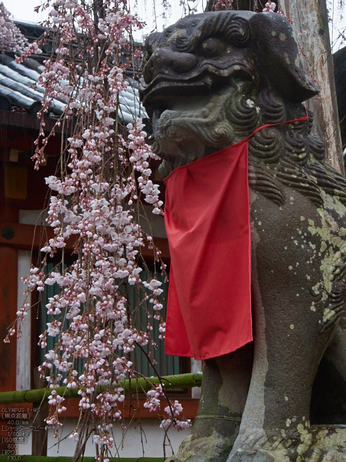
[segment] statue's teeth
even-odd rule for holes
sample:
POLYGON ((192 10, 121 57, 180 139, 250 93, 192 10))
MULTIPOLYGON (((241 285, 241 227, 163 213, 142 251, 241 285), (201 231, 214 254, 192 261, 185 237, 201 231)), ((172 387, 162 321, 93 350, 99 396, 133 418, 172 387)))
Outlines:
POLYGON ((156 122, 159 119, 162 113, 162 111, 157 109, 158 110, 155 110, 152 116, 152 123, 154 127, 156 122))
POLYGON ((158 141, 154 141, 152 145, 151 144, 151 149, 155 154, 159 155, 160 151, 160 148, 158 143, 156 142, 158 141))

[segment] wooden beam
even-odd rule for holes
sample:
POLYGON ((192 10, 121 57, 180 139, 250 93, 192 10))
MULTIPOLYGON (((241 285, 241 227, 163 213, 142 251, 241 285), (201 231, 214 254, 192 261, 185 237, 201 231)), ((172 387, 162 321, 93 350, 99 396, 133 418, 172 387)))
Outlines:
MULTIPOLYGON (((37 250, 44 246, 49 239, 54 237, 54 233, 51 227, 37 226, 4 221, 0 221, 0 245, 4 245, 24 250, 37 250)), ((157 237, 152 240, 162 253, 161 257, 165 260, 169 260, 169 251, 168 240, 165 238, 157 238, 157 237)), ((149 258, 153 257, 153 251, 144 246, 141 251, 141 253, 144 258, 149 258)), ((72 252, 74 248, 74 240, 70 238, 67 242, 65 249, 72 252)))
MULTIPOLYGON (((44 245, 47 239, 54 237, 54 233, 52 228, 23 224, 12 222, 0 221, 0 244, 18 248, 25 250, 35 249, 36 250, 44 245)), ((70 251, 73 248, 71 244, 70 251)))

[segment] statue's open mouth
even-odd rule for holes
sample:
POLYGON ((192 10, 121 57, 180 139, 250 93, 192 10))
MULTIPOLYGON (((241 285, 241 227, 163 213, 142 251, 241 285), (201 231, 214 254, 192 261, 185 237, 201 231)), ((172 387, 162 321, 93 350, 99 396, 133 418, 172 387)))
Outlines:
POLYGON ((226 69, 221 68, 203 69, 201 73, 197 73, 195 68, 193 75, 187 76, 182 79, 177 80, 171 77, 164 75, 157 75, 154 80, 147 84, 141 78, 140 85, 140 91, 143 103, 151 120, 155 111, 162 113, 166 110, 170 110, 189 111, 202 108, 216 94, 225 87, 230 85, 231 79, 238 79, 252 81, 251 73, 249 67, 242 63, 236 63, 226 69))
POLYGON ((153 129, 151 139, 153 152, 163 158, 172 157, 185 157, 179 154, 188 150, 191 162, 205 154, 213 152, 225 144, 230 145, 233 141, 234 135, 227 118, 233 96, 237 94, 239 99, 243 95, 239 92, 238 85, 228 79, 228 85, 224 85, 224 80, 217 85, 205 86, 175 86, 161 85, 154 88, 145 99, 147 111, 151 118, 153 129))
POLYGON ((195 113, 196 117, 201 117, 201 112, 204 108, 205 117, 207 110, 206 110, 212 101, 215 93, 190 95, 188 96, 178 95, 174 96, 170 93, 169 95, 160 97, 160 105, 155 107, 154 111, 149 111, 154 131, 157 123, 162 116, 164 117, 170 112, 172 118, 172 112, 176 113, 175 117, 185 118, 192 117, 195 113))
MULTIPOLYGON (((201 156, 213 152, 223 146, 231 144, 234 140, 234 133, 227 119, 227 115, 230 110, 229 106, 234 98, 235 93, 242 98, 244 85, 253 88, 255 83, 250 70, 250 64, 238 60, 227 66, 209 64, 195 68, 192 72, 177 76, 161 70, 151 79, 143 77, 140 82, 140 91, 143 103, 152 122, 153 133, 150 139, 152 150, 162 158, 182 158, 189 144, 189 161, 195 160, 201 156)), ((175 163, 175 167, 179 164, 175 163)))
POLYGON ((205 102, 210 99, 212 92, 210 85, 206 85, 203 81, 187 83, 163 81, 158 83, 147 92, 143 93, 143 103, 149 116, 154 124, 154 118, 158 118, 157 114, 161 114, 166 110, 180 110, 178 111, 192 110, 193 108, 202 107, 205 102))

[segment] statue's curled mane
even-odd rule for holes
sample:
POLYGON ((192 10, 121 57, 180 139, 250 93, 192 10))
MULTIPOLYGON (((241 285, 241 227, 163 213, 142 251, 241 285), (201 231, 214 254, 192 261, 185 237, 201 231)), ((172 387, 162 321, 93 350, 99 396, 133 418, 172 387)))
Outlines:
MULTIPOLYGON (((274 95, 266 88, 261 92, 252 108, 253 113, 259 108, 262 115, 260 125, 280 124, 263 128, 249 139, 249 184, 252 189, 261 193, 279 205, 283 204, 285 200, 283 185, 292 187, 306 196, 317 206, 323 206, 323 191, 327 194, 336 196, 346 206, 346 179, 325 162, 325 145, 319 138, 311 133, 313 118, 312 112, 308 111, 309 117, 307 121, 284 124, 287 120, 295 120, 303 117, 306 110, 303 105, 284 103, 282 98, 274 95)), ((241 105, 234 105, 238 109, 241 114, 241 105)))

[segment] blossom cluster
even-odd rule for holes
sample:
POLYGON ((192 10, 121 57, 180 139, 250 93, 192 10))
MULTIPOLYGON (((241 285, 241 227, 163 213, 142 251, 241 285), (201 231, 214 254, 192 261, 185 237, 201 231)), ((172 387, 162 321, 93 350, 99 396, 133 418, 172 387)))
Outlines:
MULTIPOLYGON (((129 75, 137 71, 132 65, 137 56, 130 53, 132 29, 140 26, 138 20, 127 11, 126 0, 110 0, 83 2, 76 0, 47 0, 41 8, 50 8, 47 25, 53 34, 53 56, 45 61, 45 66, 38 83, 45 88, 41 118, 41 129, 33 159, 37 169, 45 160, 45 150, 50 138, 59 130, 62 137, 59 172, 46 178, 46 183, 51 192, 46 221, 54 233, 41 249, 41 264, 32 268, 28 277, 24 278, 27 289, 28 301, 32 290, 41 293, 49 286, 54 286, 56 295, 49 297, 46 308, 49 319, 46 330, 40 335, 39 344, 45 351, 45 359, 40 368, 41 375, 47 379, 51 392, 49 398, 51 411, 45 422, 58 433, 64 398, 57 395, 56 388, 63 384, 69 389, 78 389, 81 415, 93 415, 93 440, 99 448, 97 453, 105 455, 114 445, 112 421, 121 419, 124 396, 122 381, 130 376, 135 381, 136 371, 131 359, 131 354, 135 348, 154 344, 150 337, 152 326, 150 319, 154 317, 160 338, 164 338, 165 324, 162 318, 162 283, 156 276, 155 271, 165 270, 152 237, 144 233, 139 223, 142 200, 153 207, 153 214, 162 214, 159 187, 152 181, 151 158, 156 158, 147 144, 142 120, 136 117, 125 127, 120 119, 119 101, 120 93, 129 87, 129 75), (128 294, 131 287, 144 295, 135 310, 144 309, 148 314, 148 328, 136 327, 128 294), (55 99, 65 102, 65 111, 50 134, 46 134, 44 128, 46 114, 55 99), (154 273, 143 279, 141 251, 145 245, 152 249, 154 273), (74 254, 70 256, 65 247, 73 242, 74 254), (47 271, 48 262, 57 262, 52 271, 47 271), (54 348, 48 348, 50 338, 54 338, 54 348)), ((77 459, 85 445, 80 437, 81 433, 77 427, 71 436, 77 443, 77 459)), ((21 323, 30 304, 27 300, 17 314, 21 323)), ((153 406, 156 398, 148 392, 148 403, 153 406)), ((37 48, 37 44, 29 49, 28 53, 37 48)), ((13 326, 8 335, 14 335, 13 326)), ((48 40, 47 33, 41 40, 48 40)), ((172 421, 178 420, 172 415, 172 421)))
POLYGON ((228 10, 233 9, 233 0, 216 0, 214 7, 215 10, 228 10))
POLYGON ((158 385, 147 392, 147 398, 145 404, 144 402, 144 407, 148 409, 151 412, 156 412, 159 410, 161 403, 160 398, 164 396, 163 390, 161 384, 158 385))
POLYGON ((270 0, 268 0, 268 1, 265 5, 262 11, 265 12, 275 12, 276 5, 277 4, 270 0))
POLYGON ((175 400, 168 406, 164 410, 168 417, 163 419, 160 426, 166 431, 172 427, 179 431, 187 429, 191 426, 191 419, 185 419, 182 414, 183 408, 179 401, 175 400))
MULTIPOLYGON (((171 427, 177 429, 178 431, 188 429, 191 425, 191 420, 184 417, 182 413, 183 412, 183 408, 181 404, 178 400, 174 400, 173 402, 169 402, 169 405, 164 408, 164 411, 166 415, 162 420, 160 426, 162 428, 167 432, 171 427)), ((143 406, 151 412, 158 412, 160 408, 161 404, 161 398, 165 396, 164 388, 161 384, 157 385, 147 392, 147 399, 143 406)))
POLYGON ((28 46, 28 42, 19 29, 13 22, 11 18, 11 15, 2 2, 0 2, 0 27, 1 31, 0 40, 0 52, 6 52, 8 51, 18 53, 23 53, 28 46))

